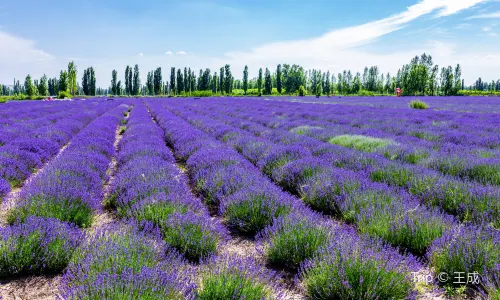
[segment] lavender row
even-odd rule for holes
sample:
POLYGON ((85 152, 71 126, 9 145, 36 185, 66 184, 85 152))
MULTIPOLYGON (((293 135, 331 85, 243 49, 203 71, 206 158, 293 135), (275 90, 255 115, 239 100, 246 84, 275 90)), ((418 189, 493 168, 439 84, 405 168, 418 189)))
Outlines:
POLYGON ((51 115, 44 116, 43 122, 29 121, 24 122, 24 126, 7 126, 0 133, 0 197, 9 192, 11 188, 20 186, 24 180, 28 178, 32 172, 39 168, 59 151, 61 147, 68 143, 70 139, 92 120, 109 109, 111 105, 103 105, 98 108, 88 112, 81 112, 91 106, 87 103, 68 110, 64 112, 65 107, 57 107, 58 111, 51 115))
POLYGON ((115 132, 126 106, 122 105, 109 111, 92 122, 76 135, 64 152, 45 167, 40 174, 27 184, 20 193, 18 203, 14 209, 9 212, 8 219, 11 224, 19 220, 23 221, 29 216, 38 216, 54 218, 67 222, 73 223, 80 227, 89 227, 92 222, 93 212, 101 208, 100 202, 103 195, 103 184, 107 179, 107 170, 115 151, 113 144, 115 137, 115 132))
MULTIPOLYGON (((389 115, 384 111, 374 109, 340 112, 336 108, 333 120, 330 113, 326 118, 324 108, 320 111, 314 112, 318 108, 304 105, 300 106, 279 108, 274 106, 271 114, 258 105, 250 104, 240 109, 244 114, 252 109, 258 110, 258 114, 246 114, 250 117, 274 128, 279 128, 319 138, 327 142, 336 143, 364 151, 374 151, 390 159, 423 166, 464 179, 477 181, 486 184, 500 185, 500 162, 498 121, 495 115, 486 119, 480 114, 460 118, 454 121, 450 120, 451 116, 442 114, 436 115, 432 114, 419 116, 393 112, 389 115), (288 112, 290 108, 298 111, 296 113, 288 112), (437 117, 443 121, 432 120, 437 117), (304 115, 303 110, 309 111, 304 115)), ((464 114, 452 113, 459 116, 464 114)))
POLYGON ((68 149, 43 169, 40 174, 23 189, 18 206, 9 212, 8 218, 11 225, 0 229, 0 277, 40 274, 55 274, 60 272, 67 266, 78 247, 85 239, 85 235, 77 225, 88 225, 84 223, 77 223, 83 220, 89 221, 90 217, 84 215, 89 208, 80 206, 79 210, 74 209, 86 199, 77 198, 84 193, 78 194, 78 188, 86 184, 86 189, 101 189, 102 184, 85 176, 90 174, 95 160, 100 160, 101 166, 105 170, 109 161, 105 165, 100 146, 110 138, 106 134, 115 117, 123 108, 116 108, 110 112, 90 123, 86 128, 76 135, 68 149), (81 164, 78 170, 77 162, 81 164), (92 184, 99 184, 95 188, 92 184))
MULTIPOLYGON (((232 122, 258 136, 261 136, 274 142, 281 142, 310 149, 316 157, 329 161, 335 166, 352 170, 368 172, 372 181, 385 183, 398 188, 404 188, 423 202, 432 206, 438 206, 446 212, 457 216, 463 221, 473 221, 477 223, 490 222, 496 227, 500 226, 500 189, 493 187, 457 180, 418 166, 392 162, 372 154, 366 154, 336 145, 326 144, 307 136, 299 135, 282 130, 272 129, 250 122, 241 121, 238 117, 232 122)), ((225 113, 232 114, 226 110, 225 113)), ((214 114, 225 114, 220 112, 214 114)))
POLYGON ((149 113, 142 103, 136 104, 127 124, 127 128, 118 146, 119 153, 117 161, 118 171, 113 182, 107 205, 117 209, 118 216, 136 219, 139 223, 150 222, 159 227, 166 243, 174 247, 188 259, 196 261, 206 258, 217 251, 218 244, 224 241, 227 235, 222 225, 211 220, 206 207, 191 193, 187 180, 176 166, 174 158, 165 143, 161 129, 153 122, 149 113))
MULTIPOLYGON (((306 147, 292 146, 275 146, 272 142, 212 120, 217 117, 227 121, 231 119, 220 113, 211 114, 211 119, 197 116, 175 104, 175 111, 197 126, 221 140, 232 145, 282 187, 298 195, 312 207, 323 212, 338 214, 346 221, 355 223, 362 232, 378 236, 391 243, 409 249, 413 252, 426 255, 432 266, 443 272, 478 272, 483 274, 489 288, 495 285, 494 280, 498 275, 495 265, 499 260, 499 252, 491 249, 490 245, 498 245, 498 231, 470 226, 460 229, 452 218, 432 209, 427 209, 403 192, 389 191, 385 185, 367 183, 366 176, 333 168, 319 159, 313 157, 306 147), (442 241, 449 242, 459 229, 464 232, 464 236, 450 245, 442 241), (476 239, 471 241, 474 235, 481 237, 486 244, 480 247, 476 239), (442 257, 443 251, 451 254, 447 259, 442 257), (475 245, 472 251, 470 244, 475 245)), ((280 143, 278 137, 275 142, 280 143)))
MULTIPOLYGON (((393 190, 382 184, 372 183, 366 175, 333 167, 328 162, 313 157, 309 149, 279 143, 273 143, 265 139, 256 137, 252 134, 213 120, 184 112, 191 122, 214 134, 215 137, 231 145, 257 166, 278 185, 296 195, 312 208, 323 213, 332 214, 350 223, 356 224, 359 230, 364 233, 381 238, 397 247, 403 247, 418 255, 423 255, 434 240, 458 224, 452 217, 444 214, 435 209, 430 209, 420 205, 418 201, 403 191, 393 190), (254 152, 257 144, 260 151, 254 152)), ((220 119, 228 121, 228 117, 222 116, 220 119)))
MULTIPOLYGON (((270 279, 273 275, 264 272, 254 264, 253 260, 234 260, 228 257, 207 257, 215 253, 217 242, 222 242, 227 234, 218 224, 210 220, 206 208, 190 193, 187 182, 174 164, 174 159, 165 144, 162 132, 152 121, 149 114, 143 105, 139 103, 134 106, 118 148, 118 171, 112 183, 111 196, 106 202, 108 206, 116 208, 118 215, 133 220, 134 234, 122 234, 123 230, 110 229, 93 242, 89 242, 89 251, 73 265, 69 267, 63 281, 63 293, 71 298, 85 298, 105 293, 108 297, 117 296, 132 298, 143 297, 177 299, 185 298, 213 299, 210 286, 219 278, 226 278, 225 284, 229 284, 227 278, 231 276, 241 276, 248 279, 254 279, 256 288, 263 286, 265 279, 270 279), (174 247, 186 257, 193 260, 202 258, 209 261, 202 267, 203 289, 199 290, 193 280, 196 275, 186 269, 186 262, 172 251, 174 247), (137 238, 140 229, 140 234, 146 234, 148 239, 137 238), (93 251, 96 244, 105 250, 93 251), (114 278, 111 280, 98 280, 101 278, 114 278), (114 235, 115 231, 121 232, 119 236, 114 235), (105 258, 109 256, 114 258, 110 261, 105 258)), ((238 298, 238 286, 232 296, 238 298)), ((270 290, 266 288, 260 291, 269 294, 270 290)))
POLYGON ((238 153, 196 129, 181 119, 163 109, 161 101, 148 101, 149 106, 159 125, 164 129, 167 141, 179 159, 186 162, 192 181, 208 203, 219 207, 219 213, 227 219, 227 224, 235 230, 245 233, 257 234, 258 249, 263 252, 269 263, 301 270, 297 279, 304 285, 306 294, 311 296, 317 293, 317 289, 322 289, 326 286, 329 293, 338 296, 345 292, 355 299, 365 287, 358 286, 360 281, 374 291, 373 298, 385 292, 393 293, 395 297, 405 297, 411 294, 412 284, 409 278, 410 271, 421 267, 411 256, 403 257, 397 251, 370 240, 361 239, 351 227, 338 225, 304 207, 298 199, 283 192, 262 175, 259 170, 238 153), (363 280, 369 272, 362 261, 379 266, 379 272, 368 281, 363 280), (342 271, 338 273, 332 273, 318 267, 329 261, 342 271), (339 244, 347 245, 351 249, 357 249, 360 251, 328 251, 337 248, 339 244), (318 272, 324 278, 326 285, 318 286, 314 278, 318 272), (387 287, 387 274, 396 274, 392 285, 387 287), (394 264, 386 264, 390 259, 394 264))

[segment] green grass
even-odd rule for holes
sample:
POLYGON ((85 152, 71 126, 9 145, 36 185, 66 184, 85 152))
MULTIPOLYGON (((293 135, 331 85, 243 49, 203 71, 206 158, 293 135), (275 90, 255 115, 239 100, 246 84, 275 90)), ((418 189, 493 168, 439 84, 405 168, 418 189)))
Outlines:
POLYGON ((49 197, 35 196, 27 203, 10 211, 7 217, 8 224, 12 224, 18 221, 24 222, 28 216, 36 216, 59 219, 60 221, 72 223, 82 228, 90 227, 93 219, 92 210, 88 205, 79 199, 60 199, 56 200, 49 197))
POLYGON ((169 202, 158 202, 156 203, 146 204, 136 209, 131 210, 129 214, 135 218, 139 222, 143 221, 147 221, 152 222, 156 225, 161 226, 164 222, 168 220, 171 215, 175 213, 179 213, 183 214, 187 212, 187 208, 185 206, 179 205, 169 202))
POLYGON ((202 285, 198 291, 196 299, 201 300, 217 300, 234 299, 257 300, 262 300, 273 299, 269 290, 264 284, 247 277, 243 272, 231 271, 233 272, 226 271, 216 273, 207 273, 202 276, 202 285))
POLYGON ((302 135, 306 133, 312 129, 322 129, 322 127, 316 126, 303 125, 301 126, 295 127, 289 130, 291 132, 297 134, 302 135))
POLYGON ((310 222, 305 220, 292 223, 285 222, 284 226, 270 237, 270 245, 266 250, 266 256, 269 262, 272 264, 294 269, 299 267, 300 263, 312 257, 320 247, 325 246, 328 240, 328 233, 326 228, 320 226, 316 226, 310 222))
POLYGON ((409 135, 412 136, 417 137, 417 138, 429 141, 439 141, 440 137, 427 132, 420 131, 416 131, 414 132, 410 132, 409 135))
POLYGON ((263 192, 261 193, 250 193, 246 199, 229 203, 225 209, 224 215, 227 219, 228 226, 242 233, 253 235, 263 229, 268 225, 272 224, 272 221, 277 217, 287 215, 290 211, 290 206, 279 202, 271 195, 267 195, 263 192))
POLYGON ((165 242, 175 248, 187 258, 188 260, 196 262, 206 258, 210 255, 215 253, 217 249, 219 238, 216 234, 195 223, 179 223, 181 224, 162 226, 160 228, 165 242))
POLYGON ((410 108, 417 109, 428 109, 429 107, 429 105, 425 102, 421 101, 417 99, 415 100, 410 101, 409 106, 410 108))
POLYGON ((374 152, 383 148, 391 144, 394 144, 395 142, 389 139, 383 139, 360 135, 340 135, 332 138, 327 142, 338 145, 366 152, 374 152))
POLYGON ((120 126, 119 133, 119 135, 123 135, 126 130, 127 127, 125 126, 120 126))

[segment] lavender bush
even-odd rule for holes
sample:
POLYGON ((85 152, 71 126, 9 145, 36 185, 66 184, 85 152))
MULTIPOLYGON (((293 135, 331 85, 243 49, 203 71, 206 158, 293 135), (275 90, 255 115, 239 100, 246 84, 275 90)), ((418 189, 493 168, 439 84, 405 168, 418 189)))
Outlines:
POLYGON ((76 249, 84 238, 84 234, 77 228, 73 225, 61 222, 55 219, 49 219, 37 217, 28 217, 24 223, 17 223, 11 226, 0 228, 0 277, 4 277, 16 275, 47 274, 53 274, 62 271, 67 265, 76 249))

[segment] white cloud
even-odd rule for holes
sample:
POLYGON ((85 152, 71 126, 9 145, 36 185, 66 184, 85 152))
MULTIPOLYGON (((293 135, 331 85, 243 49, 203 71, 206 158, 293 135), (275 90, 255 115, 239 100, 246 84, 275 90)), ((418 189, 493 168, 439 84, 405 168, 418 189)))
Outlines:
POLYGON ((172 51, 168 51, 164 54, 168 55, 172 55, 174 53, 172 51))
POLYGON ((403 28, 406 24, 422 16, 438 11, 437 15, 438 17, 450 15, 471 7, 487 0, 424 0, 407 8, 404 12, 376 21, 371 22, 356 26, 333 30, 319 37, 305 40, 292 41, 272 43, 261 46, 254 49, 250 52, 237 52, 227 53, 227 56, 236 60, 261 60, 264 62, 277 59, 288 62, 317 57, 322 57, 337 56, 338 52, 371 42, 380 37, 403 28))
POLYGON ((186 55, 188 54, 184 51, 179 51, 175 53, 177 54, 175 55, 186 55))
POLYGON ((34 41, 14 36, 0 30, 0 45, 2 45, 0 48, 0 63, 15 63, 13 62, 22 63, 29 63, 47 61, 55 58, 41 49, 37 47, 34 41))
POLYGON ((487 32, 491 30, 491 27, 485 26, 487 27, 483 27, 482 30, 483 32, 487 32))
POLYGON ((137 54, 139 55, 137 56, 143 57, 145 55, 141 52, 137 54))
POLYGON ((476 15, 466 18, 468 19, 485 19, 500 18, 500 11, 496 12, 490 13, 476 15))

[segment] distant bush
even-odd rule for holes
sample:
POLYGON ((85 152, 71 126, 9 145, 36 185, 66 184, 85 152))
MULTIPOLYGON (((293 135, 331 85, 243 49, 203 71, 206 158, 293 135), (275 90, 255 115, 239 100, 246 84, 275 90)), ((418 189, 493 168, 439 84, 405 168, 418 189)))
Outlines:
POLYGON ((306 91, 304 87, 304 86, 301 85, 298 92, 299 96, 305 96, 307 92, 306 91))
POLYGON ((69 93, 64 91, 60 91, 58 95, 58 99, 60 99, 71 98, 73 96, 69 93))
POLYGON ((196 97, 212 97, 213 95, 212 91, 208 90, 203 90, 205 91, 195 91, 191 92, 191 96, 196 97))
POLYGON ((393 143, 393 141, 389 139, 383 139, 360 135, 340 135, 332 138, 328 141, 329 143, 355 149, 360 151, 369 152, 374 152, 389 145, 393 143))
POLYGON ((7 99, 0 98, 0 103, 6 103, 7 101, 7 99))
POLYGON ((425 102, 421 101, 417 99, 418 100, 412 100, 409 104, 410 108, 419 109, 428 109, 429 107, 429 105, 425 102))
POLYGON ((469 90, 460 90, 458 93, 458 95, 467 96, 500 96, 500 91, 487 91, 469 90))

